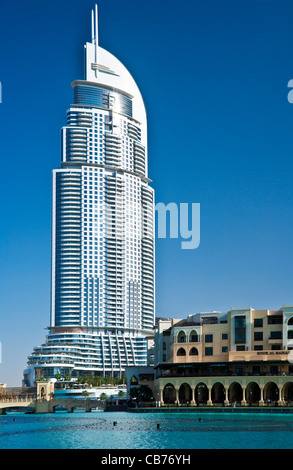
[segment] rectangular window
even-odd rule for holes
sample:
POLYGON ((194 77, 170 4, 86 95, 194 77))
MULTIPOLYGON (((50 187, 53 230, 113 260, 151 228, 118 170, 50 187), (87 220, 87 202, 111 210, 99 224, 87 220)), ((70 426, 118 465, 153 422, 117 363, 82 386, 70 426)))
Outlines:
POLYGON ((236 329, 241 328, 245 328, 246 324, 246 317, 244 316, 235 316, 235 327, 236 329))
POLYGON ((210 343, 213 342, 213 335, 211 334, 206 334, 205 337, 205 341, 206 343, 210 343))
POLYGON ((258 318, 254 319, 254 325, 255 329, 257 327, 263 327, 263 319, 261 318, 258 318))
POLYGON ((268 324, 282 324, 283 320, 283 319, 282 315, 274 315, 266 317, 268 318, 268 324))
POLYGON ((272 345, 271 349, 274 350, 282 350, 282 345, 280 344, 275 344, 273 345, 272 345))
POLYGON ((222 340, 227 340, 228 338, 228 334, 227 333, 223 333, 222 336, 222 340))
POLYGON ((212 356, 213 354, 213 348, 211 347, 206 347, 205 350, 205 356, 212 356))
POLYGON ((271 331, 270 334, 270 338, 268 339, 282 339, 282 331, 271 331))
POLYGON ((262 341, 263 339, 263 332, 254 332, 254 341, 262 341))
POLYGON ((235 331, 235 343, 245 343, 246 341, 246 337, 245 330, 243 331, 238 330, 240 331, 235 331))
POLYGON ((228 351, 228 346, 223 346, 222 349, 222 353, 227 353, 228 351))
POLYGON ((255 351, 262 351, 263 350, 263 346, 261 345, 255 345, 254 348, 255 351))
POLYGON ((246 317, 244 316, 235 316, 235 343, 245 343, 246 341, 246 317))
POLYGON ((245 351, 245 345, 239 345, 237 346, 236 347, 236 351, 245 351))

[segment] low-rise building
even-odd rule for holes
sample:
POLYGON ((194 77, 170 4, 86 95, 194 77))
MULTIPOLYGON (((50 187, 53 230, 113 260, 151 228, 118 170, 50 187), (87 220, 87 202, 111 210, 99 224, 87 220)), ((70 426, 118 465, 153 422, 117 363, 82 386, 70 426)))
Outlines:
POLYGON ((293 403, 293 306, 284 306, 277 311, 265 310, 256 310, 252 308, 232 309, 228 313, 213 312, 191 315, 184 319, 168 319, 160 320, 155 327, 154 356, 154 380, 152 386, 155 400, 162 403, 217 404, 257 404, 272 403, 276 404, 293 403))

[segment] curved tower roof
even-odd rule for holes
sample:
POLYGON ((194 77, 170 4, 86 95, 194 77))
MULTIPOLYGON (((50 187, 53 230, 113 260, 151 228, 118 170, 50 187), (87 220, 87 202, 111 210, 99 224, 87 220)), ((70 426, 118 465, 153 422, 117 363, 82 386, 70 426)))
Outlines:
MULTIPOLYGON (((130 73, 127 69, 115 56, 98 45, 98 9, 96 4, 95 11, 92 9, 92 42, 87 42, 85 46, 85 81, 89 82, 93 85, 111 88, 116 91, 128 94, 132 100, 133 112, 133 118, 141 123, 142 129, 142 142, 146 147, 147 141, 147 124, 145 107, 141 93, 135 81, 130 73)), ((73 82, 73 87, 78 82, 73 82)), ((119 112, 119 108, 115 111, 119 112)))

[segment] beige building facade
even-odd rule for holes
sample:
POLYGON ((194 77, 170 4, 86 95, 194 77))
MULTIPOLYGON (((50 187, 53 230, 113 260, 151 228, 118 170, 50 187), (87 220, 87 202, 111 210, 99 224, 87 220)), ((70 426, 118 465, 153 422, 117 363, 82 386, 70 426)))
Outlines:
MULTIPOLYGON (((173 319, 160 320, 155 328, 154 357, 154 368, 153 381, 149 380, 149 384, 154 393, 154 399, 162 404, 219 405, 239 404, 244 405, 254 405, 273 404, 278 405, 293 404, 293 306, 284 306, 277 311, 265 310, 256 310, 252 308, 232 309, 228 313, 212 312, 192 315, 183 320, 173 319)), ((137 380, 140 383, 138 375, 137 380)))

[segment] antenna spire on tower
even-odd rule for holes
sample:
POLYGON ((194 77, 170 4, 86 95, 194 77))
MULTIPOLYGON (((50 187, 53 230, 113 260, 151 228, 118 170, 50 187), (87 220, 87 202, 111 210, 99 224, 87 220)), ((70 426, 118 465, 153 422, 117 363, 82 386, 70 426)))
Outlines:
POLYGON ((92 43, 94 43, 95 37, 94 22, 94 10, 92 10, 91 13, 92 14, 91 17, 91 29, 92 43))
MULTIPOLYGON (((98 7, 96 3, 95 5, 94 24, 95 34, 94 32, 94 36, 95 42, 94 40, 95 46, 95 62, 97 68, 98 63, 98 7)), ((96 78, 97 76, 98 71, 96 67, 95 74, 96 78)))

